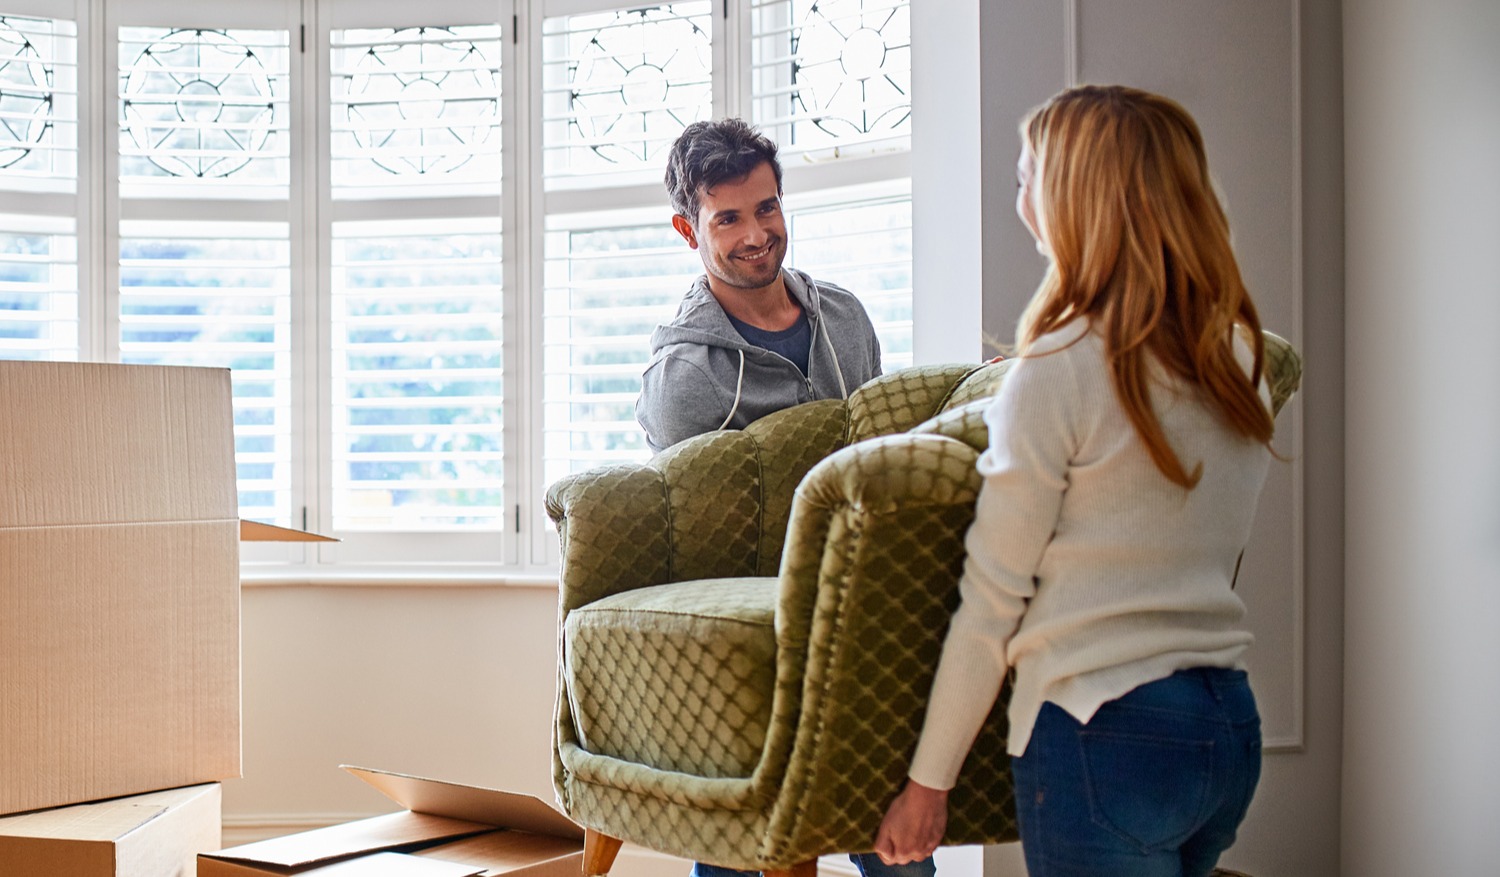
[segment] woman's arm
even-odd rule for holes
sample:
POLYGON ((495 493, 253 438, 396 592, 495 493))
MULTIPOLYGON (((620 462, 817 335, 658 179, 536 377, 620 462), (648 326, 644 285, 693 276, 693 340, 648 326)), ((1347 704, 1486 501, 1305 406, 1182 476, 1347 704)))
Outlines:
POLYGON ((977 464, 984 481, 976 504, 976 517, 966 536, 967 557, 960 586, 962 600, 947 634, 907 787, 893 804, 877 837, 877 850, 892 863, 924 858, 938 844, 946 811, 946 791, 955 784, 964 760, 998 695, 1007 669, 1006 649, 1035 590, 1035 575, 1057 526, 1069 468, 1080 444, 1084 414, 1074 363, 1076 348, 1018 360, 986 414, 991 444, 977 464))

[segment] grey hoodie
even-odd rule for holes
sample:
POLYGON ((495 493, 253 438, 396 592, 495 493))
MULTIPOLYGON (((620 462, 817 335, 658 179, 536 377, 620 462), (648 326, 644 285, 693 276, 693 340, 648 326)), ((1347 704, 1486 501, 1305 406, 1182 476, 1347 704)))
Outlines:
POLYGON ((710 291, 706 276, 701 276, 685 296, 673 321, 657 327, 650 339, 652 357, 644 374, 635 413, 654 452, 688 438, 721 428, 741 428, 767 414, 808 401, 847 397, 849 392, 881 373, 879 342, 864 308, 853 294, 837 286, 815 281, 804 272, 783 268, 783 277, 789 294, 806 312, 812 337, 807 377, 784 356, 750 344, 738 333, 710 291))

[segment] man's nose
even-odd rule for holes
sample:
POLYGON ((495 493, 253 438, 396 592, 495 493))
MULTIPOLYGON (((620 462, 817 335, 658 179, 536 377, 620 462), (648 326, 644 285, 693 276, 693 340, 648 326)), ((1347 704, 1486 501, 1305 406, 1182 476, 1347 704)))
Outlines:
POLYGON ((774 217, 760 217, 753 223, 754 235, 754 239, 758 245, 762 245, 776 235, 776 227, 774 217))

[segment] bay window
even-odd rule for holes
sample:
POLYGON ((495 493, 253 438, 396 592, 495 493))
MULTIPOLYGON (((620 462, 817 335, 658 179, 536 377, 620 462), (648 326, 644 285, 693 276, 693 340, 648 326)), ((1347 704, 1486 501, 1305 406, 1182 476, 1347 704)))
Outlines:
POLYGON ((247 572, 286 575, 493 575, 546 569, 555 556, 540 497, 561 474, 649 455, 632 411, 654 326, 670 318, 702 264, 674 232, 661 180, 666 150, 687 123, 740 114, 781 145, 792 265, 857 293, 875 320, 888 370, 911 362, 910 49, 908 0, 703 0, 645 5, 599 0, 425 0, 273 0, 249 5, 218 0, 0 0, 0 357, 202 365, 232 369, 241 516, 338 535, 337 546, 246 546, 247 572))

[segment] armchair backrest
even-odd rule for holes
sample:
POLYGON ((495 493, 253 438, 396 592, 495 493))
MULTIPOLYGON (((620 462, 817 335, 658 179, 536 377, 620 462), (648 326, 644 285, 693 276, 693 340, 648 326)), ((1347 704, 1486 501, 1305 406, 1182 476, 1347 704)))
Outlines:
MULTIPOLYGON (((903 369, 881 376, 855 390, 848 399, 813 402, 771 414, 738 431, 714 432, 685 441, 660 453, 648 463, 597 470, 559 481, 548 495, 548 509, 567 543, 567 528, 582 524, 591 534, 586 550, 565 562, 564 579, 580 579, 564 602, 585 601, 628 580, 639 585, 725 576, 773 576, 779 572, 795 488, 816 463, 849 444, 878 436, 910 431, 947 435, 983 452, 989 441, 982 414, 1013 361, 981 365, 936 365, 903 369), (579 502, 584 494, 628 498, 629 511, 609 502, 579 502), (564 523, 569 514, 605 518, 610 524, 589 529, 582 519, 564 523)), ((1300 358, 1285 340, 1266 332, 1266 373, 1276 411, 1296 391, 1301 373, 1300 358)))

